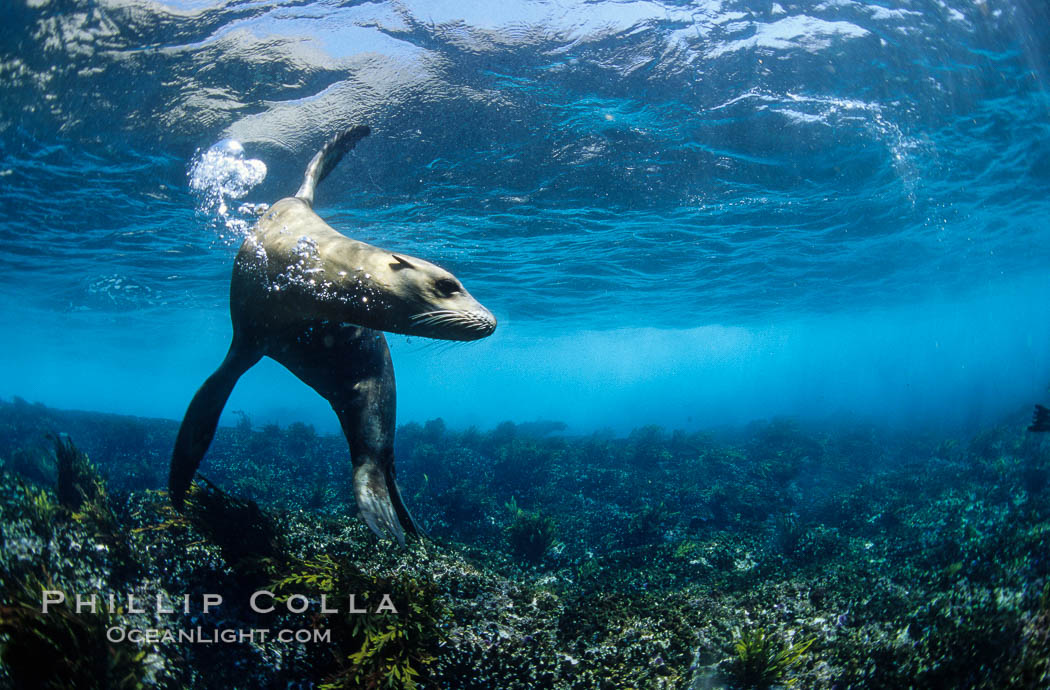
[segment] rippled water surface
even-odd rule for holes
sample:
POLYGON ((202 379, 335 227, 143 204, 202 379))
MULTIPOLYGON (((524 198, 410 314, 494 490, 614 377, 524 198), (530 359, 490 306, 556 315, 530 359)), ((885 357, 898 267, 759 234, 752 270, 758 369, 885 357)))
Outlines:
MULTIPOLYGON (((1041 398, 1050 377, 1049 265, 1050 67, 1046 6, 1037 2, 611 2, 213 2, 202 0, 18 1, 0 8, 0 279, 5 327, 0 393, 66 405, 178 417, 195 388, 222 356, 228 336, 226 303, 231 260, 257 205, 295 192, 307 161, 326 138, 351 123, 368 123, 373 132, 320 188, 316 208, 330 223, 355 238, 431 259, 453 270, 502 323, 489 341, 450 348, 395 339, 403 418, 443 417, 457 424, 557 416, 583 428, 651 423, 703 426, 772 415, 857 413, 895 421, 985 422, 1041 398)), ((307 391, 275 367, 252 375, 232 403, 263 417, 328 419, 307 391)))

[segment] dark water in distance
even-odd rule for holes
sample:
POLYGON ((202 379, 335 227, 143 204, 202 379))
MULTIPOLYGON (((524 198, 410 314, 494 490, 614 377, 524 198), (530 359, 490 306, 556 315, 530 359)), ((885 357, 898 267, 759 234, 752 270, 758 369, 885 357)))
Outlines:
MULTIPOLYGON (((454 346, 392 337, 402 420, 444 417, 452 426, 556 418, 582 430, 656 423, 693 429, 786 413, 816 419, 848 413, 887 423, 972 428, 1045 398, 1050 375, 1050 226, 1050 50, 1046 6, 1039 2, 612 2, 211 2, 191 0, 22 1, 0 7, 0 299, 0 392, 58 406, 176 417, 223 354, 229 337, 226 299, 231 262, 248 218, 239 205, 273 201, 296 190, 306 162, 324 139, 353 121, 371 124, 373 132, 319 189, 317 209, 332 225, 356 238, 431 259, 452 269, 501 322, 488 341, 454 346), (244 158, 201 159, 205 151, 227 137, 243 144, 244 158)), ((336 422, 321 400, 275 364, 250 372, 228 405, 260 422, 306 420, 331 430, 336 422)))

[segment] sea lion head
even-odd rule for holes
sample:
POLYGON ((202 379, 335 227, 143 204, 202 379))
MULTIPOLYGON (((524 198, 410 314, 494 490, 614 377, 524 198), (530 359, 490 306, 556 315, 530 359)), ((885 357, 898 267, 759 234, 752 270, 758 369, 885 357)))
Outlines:
POLYGON ((497 323, 492 313, 477 301, 451 272, 425 260, 401 254, 390 253, 382 293, 388 311, 383 330, 399 333, 446 340, 471 341, 486 337, 494 331, 497 323))

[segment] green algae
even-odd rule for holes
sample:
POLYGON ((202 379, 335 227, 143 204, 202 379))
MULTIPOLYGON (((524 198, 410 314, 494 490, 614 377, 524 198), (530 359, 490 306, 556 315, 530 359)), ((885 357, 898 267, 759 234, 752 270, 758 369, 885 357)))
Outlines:
POLYGON ((735 655, 726 665, 733 686, 742 690, 767 690, 775 684, 793 685, 798 679, 788 675, 792 668, 801 661, 816 641, 818 637, 811 637, 801 642, 786 644, 775 634, 763 628, 758 627, 736 632, 733 648, 735 655))

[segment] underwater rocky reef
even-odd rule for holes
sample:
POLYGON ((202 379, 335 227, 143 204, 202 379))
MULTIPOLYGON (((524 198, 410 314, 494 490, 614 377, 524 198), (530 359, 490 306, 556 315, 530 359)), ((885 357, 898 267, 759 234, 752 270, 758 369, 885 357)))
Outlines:
POLYGON ((374 537, 354 516, 346 442, 303 425, 254 427, 245 416, 237 426, 220 428, 183 513, 173 511, 163 490, 176 422, 51 409, 17 400, 0 403, 0 684, 21 688, 642 688, 1038 688, 1050 685, 1050 450, 1042 435, 1026 433, 1023 417, 963 439, 893 432, 858 423, 809 427, 787 420, 762 421, 729 433, 686 433, 645 426, 620 439, 609 432, 569 437, 558 422, 505 423, 490 431, 449 430, 440 419, 398 429, 398 478, 407 503, 429 536, 402 549, 374 537))

